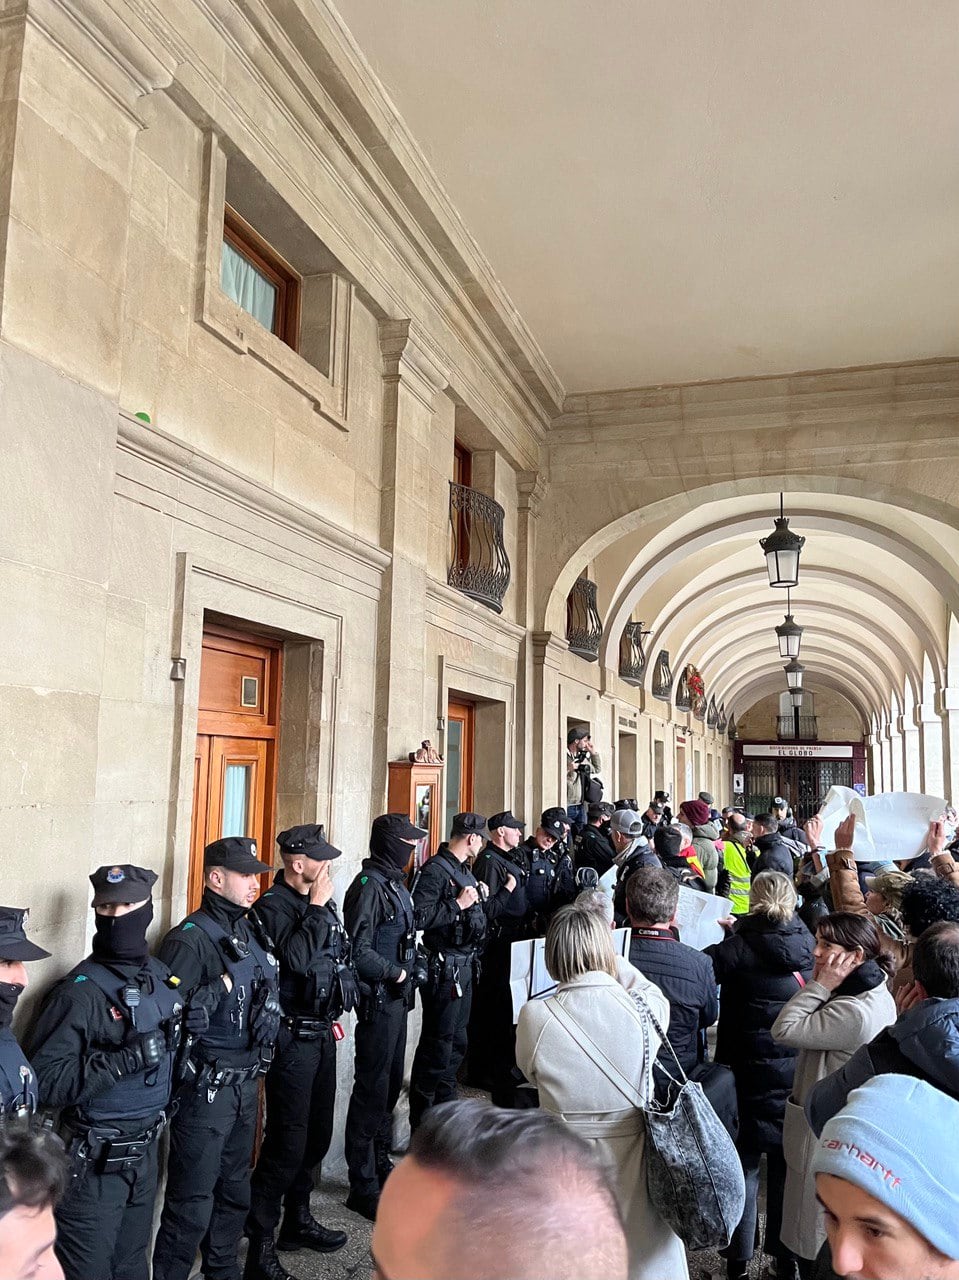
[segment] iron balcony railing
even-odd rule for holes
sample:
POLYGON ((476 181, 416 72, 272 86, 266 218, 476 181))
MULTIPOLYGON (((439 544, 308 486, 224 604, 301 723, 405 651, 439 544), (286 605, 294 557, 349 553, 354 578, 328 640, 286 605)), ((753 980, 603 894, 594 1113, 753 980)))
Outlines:
POLYGON ((484 493, 450 481, 450 521, 452 536, 448 584, 472 599, 500 613, 511 576, 510 565, 503 538, 504 511, 501 505, 484 493))
POLYGON ((799 716, 799 734, 796 733, 795 718, 793 714, 788 714, 777 717, 777 738, 781 741, 818 741, 818 722, 816 716, 799 716))
POLYGON ((633 686, 640 686, 645 672, 647 661, 642 642, 651 632, 643 630, 643 622, 629 622, 625 626, 620 642, 619 665, 619 675, 624 682, 633 686))
POLYGON ((597 606, 597 592, 596 583, 584 577, 580 577, 574 583, 567 598, 567 621, 566 636, 570 651, 588 661, 597 661, 603 629, 597 606))
POLYGON ((673 682, 673 676, 669 662, 669 652, 663 648, 658 655, 653 674, 651 690, 653 697, 668 702, 671 697, 673 682))

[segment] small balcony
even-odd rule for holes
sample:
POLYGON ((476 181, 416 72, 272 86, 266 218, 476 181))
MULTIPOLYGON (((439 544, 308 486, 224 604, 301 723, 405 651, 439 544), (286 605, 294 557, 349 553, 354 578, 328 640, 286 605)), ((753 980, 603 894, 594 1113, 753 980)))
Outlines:
POLYGON ((501 505, 487 495, 470 487, 450 482, 451 549, 447 583, 470 598, 498 613, 502 612, 504 597, 510 582, 511 570, 503 539, 504 511, 501 505))
POLYGON ((794 715, 777 716, 777 740, 782 741, 801 741, 814 742, 818 740, 818 721, 816 716, 799 716, 799 731, 797 736, 794 715))
POLYGON ((625 626, 620 642, 619 663, 619 676, 626 683, 632 686, 641 686, 647 662, 642 642, 651 632, 643 631, 643 622, 629 622, 625 626))
POLYGON ((603 627, 598 611, 596 583, 584 577, 580 577, 575 582, 567 598, 567 621, 566 636, 570 651, 585 660, 593 662, 598 660, 603 627))

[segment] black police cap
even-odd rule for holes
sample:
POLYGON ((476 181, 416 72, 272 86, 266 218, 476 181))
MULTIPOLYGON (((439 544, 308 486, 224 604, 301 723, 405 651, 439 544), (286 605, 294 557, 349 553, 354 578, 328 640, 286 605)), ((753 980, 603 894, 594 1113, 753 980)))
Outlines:
POLYGON ((545 827, 550 823, 560 823, 566 826, 571 825, 568 814, 566 809, 557 806, 545 809, 542 814, 540 819, 541 825, 545 827))
POLYGON ((521 831, 525 829, 525 824, 513 816, 511 811, 507 811, 495 814, 489 818, 486 825, 490 832, 502 828, 509 828, 521 831))
POLYGON ((271 870, 270 865, 258 860, 256 840, 246 837, 226 837, 207 845, 204 851, 204 868, 219 868, 244 874, 264 873, 271 870))
POLYGON ((0 907, 0 960, 17 962, 46 958, 51 954, 27 939, 25 932, 25 923, 30 911, 26 909, 0 907))
POLYGON ((542 829, 556 840, 562 840, 566 834, 566 826, 564 822, 557 818, 551 819, 544 813, 540 825, 542 829))
POLYGON ((151 896, 153 886, 157 879, 156 873, 149 869, 127 864, 121 864, 110 866, 102 866, 89 876, 94 892, 92 903, 94 907, 109 904, 146 902, 151 896))
POLYGON ((451 835, 456 836, 465 836, 481 834, 486 826, 486 818, 478 813, 466 812, 454 815, 451 825, 451 835))
POLYGON ((292 855, 298 855, 317 861, 331 860, 341 856, 341 851, 330 843, 325 836, 323 824, 306 824, 293 827, 277 835, 277 842, 282 852, 292 855))
POLYGON ((415 826, 406 814, 398 813, 388 813, 378 817, 373 821, 371 831, 371 838, 377 835, 394 837, 405 840, 419 840, 429 835, 428 829, 415 826))

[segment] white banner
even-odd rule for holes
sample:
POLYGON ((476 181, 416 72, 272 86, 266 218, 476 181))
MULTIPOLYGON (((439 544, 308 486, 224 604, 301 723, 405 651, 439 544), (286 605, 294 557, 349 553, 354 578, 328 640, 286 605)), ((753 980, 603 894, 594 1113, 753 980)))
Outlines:
MULTIPOLYGON (((548 972, 545 963, 545 937, 512 943, 511 950, 510 986, 512 999, 514 1024, 518 1018, 520 1009, 528 1000, 548 996, 554 992, 557 985, 548 972)), ((614 952, 628 959, 630 929, 624 928, 613 931, 614 952)))
POLYGON ((723 940, 725 933, 717 921, 732 916, 732 904, 731 900, 681 885, 679 889, 679 899, 674 922, 678 928, 681 942, 698 950, 723 940))
POLYGON ((846 746, 830 744, 783 744, 743 744, 742 751, 744 757, 785 758, 811 758, 852 759, 854 750, 851 745, 846 746))
POLYGON ((927 795, 901 792, 883 793, 865 797, 848 788, 832 787, 827 794, 820 815, 823 819, 823 844, 829 849, 835 848, 835 832, 841 821, 852 813, 856 821, 851 851, 859 862, 901 861, 916 858, 924 850, 930 821, 941 818, 947 805, 944 799, 927 795))

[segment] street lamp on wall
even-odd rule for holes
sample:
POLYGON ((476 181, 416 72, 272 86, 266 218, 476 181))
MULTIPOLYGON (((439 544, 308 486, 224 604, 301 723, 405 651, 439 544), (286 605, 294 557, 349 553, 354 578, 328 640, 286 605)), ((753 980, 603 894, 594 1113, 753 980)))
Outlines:
POLYGON ((795 688, 790 690, 790 698, 793 709, 798 714, 799 708, 801 707, 803 699, 803 690, 800 688, 795 688))
POLYGON ((784 658, 795 659, 799 656, 803 633, 803 627, 796 623, 791 612, 791 591, 787 590, 787 610, 783 623, 776 627, 775 631, 778 639, 780 656, 784 658))
POLYGON ((805 668, 797 659, 794 659, 784 666, 788 687, 790 692, 801 691, 802 687, 805 668))
POLYGON ((792 532, 789 528, 789 522, 784 513, 783 495, 781 492, 781 516, 775 519, 774 532, 759 542, 765 556, 770 587, 791 588, 798 584, 800 554, 805 542, 805 538, 792 532))

